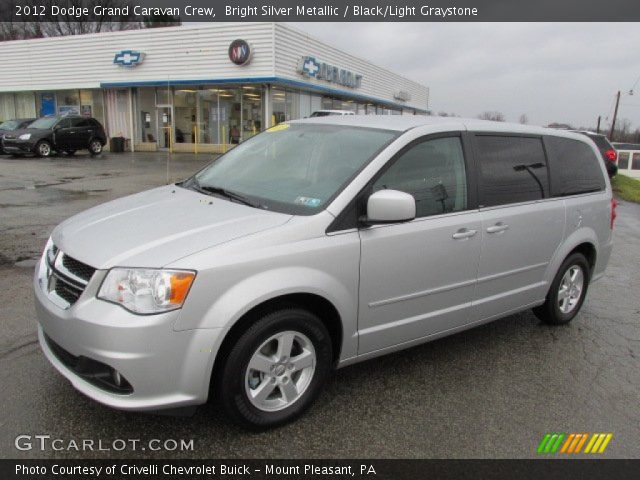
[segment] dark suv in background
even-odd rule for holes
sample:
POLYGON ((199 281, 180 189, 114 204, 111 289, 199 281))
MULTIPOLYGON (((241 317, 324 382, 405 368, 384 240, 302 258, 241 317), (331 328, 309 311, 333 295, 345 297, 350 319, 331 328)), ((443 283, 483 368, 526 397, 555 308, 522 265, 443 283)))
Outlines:
POLYGON ((43 117, 33 122, 26 128, 6 133, 4 137, 4 149, 7 154, 22 155, 32 153, 41 157, 49 157, 53 151, 66 153, 72 155, 79 150, 88 150, 91 155, 99 155, 107 140, 105 131, 101 124, 95 119, 86 117, 65 115, 43 117))
POLYGON ((22 119, 16 119, 8 120, 4 122, 0 123, 0 154, 5 153, 2 148, 3 138, 5 133, 17 130, 26 128, 29 124, 36 120, 35 118, 24 118, 22 119))
POLYGON ((604 161, 609 177, 611 178, 616 175, 618 170, 617 161, 617 152, 605 135, 587 131, 578 131, 577 133, 583 134, 593 140, 600 152, 604 161))

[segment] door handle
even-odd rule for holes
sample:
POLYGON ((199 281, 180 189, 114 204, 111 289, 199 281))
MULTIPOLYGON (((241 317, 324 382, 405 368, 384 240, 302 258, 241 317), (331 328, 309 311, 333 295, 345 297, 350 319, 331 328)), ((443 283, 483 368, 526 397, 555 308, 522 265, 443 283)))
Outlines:
POLYGON ((452 238, 458 240, 462 239, 466 239, 474 236, 477 232, 477 230, 468 229, 466 228, 462 228, 452 235, 452 238))
POLYGON ((500 233, 506 231, 509 227, 508 225, 501 222, 499 222, 493 226, 489 227, 486 229, 487 233, 500 233))

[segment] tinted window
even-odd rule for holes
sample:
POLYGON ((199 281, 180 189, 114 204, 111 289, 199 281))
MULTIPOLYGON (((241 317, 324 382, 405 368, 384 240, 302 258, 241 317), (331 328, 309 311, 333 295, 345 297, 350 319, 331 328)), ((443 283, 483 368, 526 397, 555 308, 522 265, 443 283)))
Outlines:
POLYGON ((58 128, 69 128, 72 126, 71 119, 69 118, 65 118, 61 120, 60 121, 57 125, 58 128))
POLYGON ((88 125, 86 120, 82 118, 70 118, 72 128, 73 127, 83 127, 88 125))
POLYGON ((467 199, 466 180, 464 158, 461 143, 459 137, 449 137, 425 141, 414 146, 402 154, 380 178, 373 185, 373 192, 383 189, 391 189, 403 191, 412 194, 416 201, 416 217, 422 217, 467 209, 467 199))
POLYGON ((545 143, 550 160, 551 184, 551 196, 560 196, 598 191, 605 189, 605 183, 601 168, 601 161, 589 145, 578 140, 550 136, 545 139, 545 143))
POLYGON ((545 154, 541 139, 537 138, 509 136, 478 135, 476 139, 478 153, 480 206, 491 206, 530 201, 544 198, 548 192, 548 179, 545 154))
POLYGON ((600 150, 602 152, 613 149, 613 148, 605 136, 601 135, 589 134, 585 135, 587 136, 593 140, 596 145, 600 150))

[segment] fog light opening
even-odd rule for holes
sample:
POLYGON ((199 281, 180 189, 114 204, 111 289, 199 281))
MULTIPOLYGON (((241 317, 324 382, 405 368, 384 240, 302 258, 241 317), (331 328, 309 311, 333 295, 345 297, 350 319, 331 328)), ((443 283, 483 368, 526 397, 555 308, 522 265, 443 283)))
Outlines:
POLYGON ((123 381, 122 383, 122 378, 121 373, 114 369, 112 369, 112 378, 114 382, 117 387, 122 387, 123 381))

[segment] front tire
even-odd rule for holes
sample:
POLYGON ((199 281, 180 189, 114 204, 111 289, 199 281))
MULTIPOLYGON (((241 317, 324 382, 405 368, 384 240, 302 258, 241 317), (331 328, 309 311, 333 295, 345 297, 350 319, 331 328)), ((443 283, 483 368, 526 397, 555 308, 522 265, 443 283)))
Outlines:
POLYGON ((580 253, 574 253, 565 259, 551 285, 544 304, 533 309, 534 314, 544 322, 553 325, 560 325, 569 323, 578 313, 585 299, 590 279, 590 266, 584 255, 580 253))
POLYGON ((332 342, 326 327, 316 315, 300 308, 286 308, 265 315, 243 333, 234 344, 216 380, 217 394, 225 410, 232 420, 244 427, 256 430, 264 429, 287 423, 302 414, 318 396, 332 368, 332 342))
POLYGON ((102 151, 103 147, 101 141, 96 139, 93 139, 89 144, 88 150, 89 150, 90 155, 94 156, 98 155, 103 152, 102 151))
POLYGON ((52 152, 52 148, 50 143, 47 141, 43 140, 39 142, 38 142, 35 147, 34 152, 38 157, 46 157, 44 158, 51 156, 52 152))

